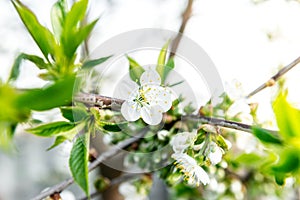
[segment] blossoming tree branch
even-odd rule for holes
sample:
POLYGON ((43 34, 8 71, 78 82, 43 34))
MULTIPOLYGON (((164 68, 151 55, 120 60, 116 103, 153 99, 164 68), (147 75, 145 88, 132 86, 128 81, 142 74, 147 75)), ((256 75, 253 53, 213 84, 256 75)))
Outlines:
MULTIPOLYGON (((91 195, 100 194, 114 184, 119 184, 119 193, 127 199, 147 199, 153 180, 153 176, 157 176, 166 183, 170 195, 172 199, 207 198, 240 198, 258 199, 275 193, 279 199, 288 191, 296 194, 300 177, 300 150, 299 146, 300 130, 298 123, 300 116, 300 111, 287 101, 288 91, 283 82, 283 75, 299 63, 299 59, 286 66, 266 83, 248 95, 233 95, 228 91, 223 92, 216 104, 211 100, 198 108, 194 108, 188 98, 177 93, 174 88, 184 82, 170 84, 165 82, 172 71, 176 70, 175 58, 180 36, 173 41, 166 41, 162 46, 153 65, 141 66, 137 59, 124 52, 127 63, 128 72, 119 87, 120 99, 82 90, 87 80, 80 74, 86 74, 90 77, 97 76, 96 68, 111 58, 111 55, 92 60, 80 57, 78 53, 99 19, 86 23, 88 0, 79 0, 68 6, 66 0, 59 0, 53 5, 51 13, 52 30, 42 25, 34 13, 19 0, 11 0, 27 30, 41 51, 42 56, 21 53, 15 60, 8 81, 0 83, 0 105, 2 110, 0 114, 1 148, 8 150, 13 148, 13 137, 17 126, 28 124, 32 126, 25 131, 40 137, 55 138, 50 150, 69 141, 73 142, 69 160, 69 166, 72 177, 42 192, 33 199, 54 198, 75 181, 89 198, 91 185, 89 179, 89 172, 97 168, 100 164, 122 152, 127 152, 124 157, 122 167, 129 172, 140 171, 140 176, 126 174, 111 181, 101 175, 94 184, 96 193, 91 195), (259 120, 257 113, 259 102, 252 102, 250 97, 266 87, 277 85, 277 95, 271 100, 278 129, 268 128, 267 124, 259 120), (23 59, 27 60, 42 71, 38 77, 48 82, 43 88, 20 90, 13 85, 18 79, 23 59), (33 117, 33 113, 52 109, 58 107, 64 120, 52 122, 37 122, 33 117), (100 134, 110 149, 93 158, 91 142, 96 134, 100 134)), ((184 14, 180 33, 184 31, 185 25, 191 14, 193 1, 189 0, 184 14)))

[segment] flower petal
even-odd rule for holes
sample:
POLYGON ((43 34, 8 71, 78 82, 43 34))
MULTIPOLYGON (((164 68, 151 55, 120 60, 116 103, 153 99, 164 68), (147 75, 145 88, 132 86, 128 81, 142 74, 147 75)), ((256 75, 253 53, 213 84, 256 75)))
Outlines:
POLYGON ((133 93, 137 93, 139 87, 138 84, 133 81, 125 79, 119 83, 115 89, 114 97, 117 98, 124 99, 129 100, 127 99, 132 99, 132 96, 135 95, 135 96, 137 95, 133 93))
POLYGON ((146 70, 142 75, 141 74, 140 81, 141 85, 150 84, 160 85, 161 83, 161 79, 159 74, 155 71, 151 69, 146 70))
POLYGON ((141 116, 145 123, 149 124, 150 125, 158 125, 162 120, 162 112, 163 112, 161 107, 159 106, 145 106, 141 108, 141 116))
POLYGON ((122 105, 121 108, 121 112, 124 118, 128 121, 135 121, 140 118, 140 109, 139 105, 135 104, 137 103, 125 101, 122 105))

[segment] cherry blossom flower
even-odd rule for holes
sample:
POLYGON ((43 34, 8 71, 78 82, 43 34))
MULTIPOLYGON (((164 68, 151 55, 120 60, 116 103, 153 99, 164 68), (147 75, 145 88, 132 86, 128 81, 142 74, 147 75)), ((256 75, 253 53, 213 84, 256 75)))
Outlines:
POLYGON ((194 132, 185 132, 179 133, 173 136, 170 142, 170 143, 172 147, 174 152, 177 153, 183 153, 185 149, 192 145, 196 139, 197 134, 196 131, 192 131, 194 132))
POLYGON ((207 156, 212 164, 215 165, 219 163, 220 162, 221 162, 223 154, 224 154, 224 150, 218 146, 215 142, 211 142, 208 148, 207 147, 208 152, 207 150, 207 156))
POLYGON ((177 167, 183 172, 189 185, 194 185, 199 186, 201 182, 204 186, 205 185, 210 183, 210 179, 208 175, 197 163, 195 159, 184 153, 174 153, 172 156, 173 160, 174 158, 176 162, 175 161, 176 167, 177 167))
POLYGON ((141 75, 140 80, 141 85, 140 86, 136 83, 132 82, 131 85, 131 92, 129 92, 129 96, 126 101, 122 104, 121 108, 121 112, 124 118, 128 121, 135 121, 141 118, 145 121, 144 122, 150 125, 155 125, 159 124, 162 120, 162 114, 170 109, 172 105, 172 93, 170 89, 166 87, 161 87, 161 79, 158 73, 152 69, 148 69, 141 75))

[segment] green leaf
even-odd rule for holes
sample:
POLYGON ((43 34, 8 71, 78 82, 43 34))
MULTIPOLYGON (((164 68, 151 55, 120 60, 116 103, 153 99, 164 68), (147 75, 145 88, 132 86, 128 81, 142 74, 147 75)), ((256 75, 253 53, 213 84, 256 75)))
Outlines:
POLYGON ((286 98, 287 96, 287 92, 285 91, 286 92, 281 92, 273 103, 273 109, 276 117, 278 128, 279 126, 280 132, 281 134, 284 139, 293 140, 298 138, 299 141, 300 133, 300 128, 299 124, 300 114, 300 110, 297 109, 293 107, 287 102, 286 98))
POLYGON ((18 13, 21 19, 29 32, 36 43, 39 47, 46 59, 48 59, 49 54, 53 56, 56 43, 55 39, 52 33, 46 28, 40 24, 33 12, 24 5, 18 0, 12 0, 12 2, 18 13))
POLYGON ((129 124, 127 122, 119 123, 115 123, 103 121, 99 121, 101 122, 98 122, 98 125, 105 130, 111 132, 118 132, 122 131, 122 126, 129 124))
POLYGON ((77 122, 82 120, 86 118, 88 115, 87 111, 84 108, 80 107, 63 107, 61 108, 60 109, 62 114, 64 118, 65 118, 72 122, 77 122))
POLYGON ((276 173, 275 176, 275 180, 277 184, 281 186, 284 185, 285 181, 285 177, 286 178, 284 174, 282 173, 276 173))
POLYGON ((83 189, 87 196, 89 196, 89 192, 88 171, 88 165, 89 151, 88 153, 89 148, 89 144, 90 134, 85 134, 79 137, 78 137, 73 146, 71 152, 69 162, 69 166, 73 177, 76 183, 83 189))
POLYGON ((249 166, 255 166, 261 164, 261 163, 264 158, 261 156, 257 154, 253 153, 248 153, 250 154, 241 154, 241 155, 237 157, 235 161, 242 164, 249 166))
MULTIPOLYGON (((166 60, 165 62, 166 58, 167 52, 170 41, 168 40, 164 46, 163 46, 161 50, 158 58, 156 70, 160 76, 162 80, 162 82, 163 84, 166 76, 166 68, 165 70, 166 66, 165 67, 166 60)), ((169 65, 171 65, 170 68, 173 64, 174 67, 174 62, 170 61, 169 65)))
POLYGON ((67 14, 66 16, 64 25, 61 36, 61 42, 65 56, 70 60, 74 57, 74 54, 79 45, 88 35, 94 26, 97 21, 98 20, 96 20, 83 28, 79 30, 79 26, 81 22, 84 18, 87 7, 88 1, 86 0, 80 0, 73 4, 73 5, 71 9, 67 14))
POLYGON ((290 149, 286 149, 281 153, 279 162, 277 165, 272 168, 275 172, 286 173, 292 172, 298 170, 300 166, 300 154, 299 150, 292 148, 290 149))
POLYGON ((58 81, 54 84, 43 89, 35 89, 25 92, 18 97, 17 102, 16 102, 19 107, 28 108, 34 110, 43 111, 41 110, 46 110, 61 106, 68 105, 72 100, 73 92, 73 88, 75 80, 75 79, 74 75, 58 81))
POLYGON ((58 42, 60 39, 66 16, 67 8, 67 4, 65 0, 58 0, 53 6, 51 10, 51 18, 52 28, 55 36, 58 42))
POLYGON ((0 121, 0 148, 5 151, 9 151, 12 150, 12 146, 13 148, 12 142, 15 130, 17 126, 17 123, 13 123, 3 122, 0 121))
POLYGON ((42 125, 32 128, 25 130, 35 135, 43 137, 50 137, 60 135, 62 135, 63 132, 65 132, 69 131, 75 127, 75 125, 76 124, 63 121, 57 121, 59 122, 55 122, 42 125))
POLYGON ((56 136, 55 142, 46 150, 48 151, 63 143, 63 142, 67 140, 67 138, 63 136, 58 136, 57 138, 56 136))
POLYGON ((106 61, 113 56, 108 56, 106 57, 105 57, 93 60, 88 60, 84 62, 81 68, 84 69, 90 69, 100 64, 105 62, 106 61))
POLYGON ((279 144, 279 145, 283 144, 282 140, 277 137, 273 134, 259 127, 252 127, 253 134, 261 141, 266 143, 275 144, 279 144))
POLYGON ((49 68, 49 64, 48 64, 43 61, 45 60, 39 57, 40 56, 25 54, 26 53, 21 53, 15 60, 14 64, 13 64, 9 78, 9 81, 13 81, 17 79, 19 75, 20 71, 20 67, 23 60, 27 60, 32 62, 33 63, 40 69, 45 69, 49 68))
MULTIPOLYGON (((174 69, 175 65, 174 60, 174 58, 170 58, 164 68, 163 80, 164 82, 167 77, 170 71, 174 69)), ((184 81, 179 82, 181 83, 184 81)))
POLYGON ((137 84, 141 83, 139 81, 140 77, 143 73, 145 70, 132 58, 128 56, 127 57, 127 58, 129 62, 129 69, 130 77, 133 81, 139 83, 137 84))
POLYGON ((217 135, 216 138, 216 142, 218 145, 219 146, 223 149, 227 151, 228 151, 228 146, 225 140, 221 135, 217 135))

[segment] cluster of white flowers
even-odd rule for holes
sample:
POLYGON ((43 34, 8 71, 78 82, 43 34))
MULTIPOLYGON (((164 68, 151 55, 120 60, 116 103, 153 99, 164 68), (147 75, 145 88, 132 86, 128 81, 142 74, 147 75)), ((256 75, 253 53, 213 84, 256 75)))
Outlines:
POLYGON ((155 125, 159 124, 162 120, 162 114, 170 109, 172 105, 172 93, 170 89, 166 87, 161 87, 161 79, 158 73, 152 69, 148 69, 141 75, 140 80, 140 86, 136 83, 131 83, 131 91, 129 92, 129 96, 126 101, 122 104, 121 111, 124 118, 128 121, 135 121, 141 118, 149 125, 155 125))
POLYGON ((197 137, 197 135, 196 131, 192 131, 194 132, 185 132, 179 133, 172 137, 170 143, 172 147, 174 152, 177 153, 183 153, 185 149, 194 144, 195 141, 197 137))
POLYGON ((215 165, 221 162, 222 158, 222 155, 225 153, 223 149, 218 146, 215 142, 211 142, 206 150, 206 153, 205 153, 209 159, 211 163, 211 164, 215 165))
POLYGON ((197 163, 194 159, 185 153, 176 153, 172 155, 172 158, 176 160, 176 165, 185 175, 187 179, 188 183, 188 184, 193 185, 199 186, 200 184, 201 183, 205 185, 210 183, 210 180, 208 175, 197 163))
POLYGON ((196 160, 185 153, 184 152, 187 148, 192 146, 194 143, 197 137, 197 135, 196 131, 192 131, 194 132, 184 132, 176 134, 171 140, 170 143, 172 147, 174 152, 172 155, 172 157, 175 161, 176 166, 185 174, 188 184, 193 185, 199 186, 200 184, 201 183, 205 185, 209 183, 209 177, 207 173, 197 164, 196 160))

